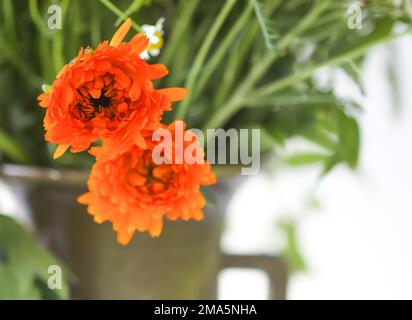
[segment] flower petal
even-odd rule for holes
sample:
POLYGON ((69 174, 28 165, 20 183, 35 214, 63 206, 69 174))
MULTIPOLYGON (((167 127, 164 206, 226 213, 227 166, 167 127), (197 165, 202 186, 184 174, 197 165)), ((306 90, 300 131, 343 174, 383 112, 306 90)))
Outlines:
POLYGON ((132 21, 129 17, 119 28, 113 36, 111 40, 109 45, 112 46, 118 46, 123 40, 130 29, 132 25, 132 21))
POLYGON ((67 150, 70 146, 71 145, 59 145, 56 149, 53 155, 53 159, 57 159, 63 155, 67 150))
POLYGON ((132 52, 137 54, 139 55, 145 50, 146 50, 149 45, 149 40, 144 34, 140 33, 139 33, 134 36, 133 37, 130 41, 132 49, 132 52))
POLYGON ((145 149, 147 148, 147 144, 143 136, 140 131, 136 131, 134 138, 134 141, 137 146, 143 149, 145 149))
POLYGON ((117 240, 119 244, 126 245, 128 244, 133 236, 133 233, 125 232, 119 232, 117 236, 117 240))
POLYGON ((134 80, 132 85, 129 90, 129 96, 132 101, 137 101, 141 94, 141 88, 137 80, 134 80))
POLYGON ((188 93, 187 89, 183 88, 167 88, 163 89, 158 89, 157 91, 162 94, 166 96, 171 102, 175 101, 179 101, 187 97, 188 93))
POLYGON ((152 64, 154 65, 150 65, 151 78, 153 79, 157 79, 161 78, 165 76, 169 73, 169 71, 165 65, 161 64, 152 64))
POLYGON ((163 222, 162 218, 157 218, 159 219, 153 219, 153 220, 150 226, 149 230, 149 234, 153 237, 159 237, 162 231, 163 227, 163 222))
POLYGON ((91 192, 87 192, 77 198, 78 203, 83 204, 88 204, 92 202, 93 198, 93 194, 91 192))

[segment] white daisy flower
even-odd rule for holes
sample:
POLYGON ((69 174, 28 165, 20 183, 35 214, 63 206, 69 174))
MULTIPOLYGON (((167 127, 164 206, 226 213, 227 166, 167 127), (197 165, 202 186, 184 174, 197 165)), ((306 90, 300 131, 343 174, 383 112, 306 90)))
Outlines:
POLYGON ((152 56, 159 56, 160 50, 163 46, 164 41, 163 34, 164 36, 163 25, 165 20, 164 16, 158 19, 155 25, 147 25, 145 24, 141 26, 142 32, 148 37, 149 41, 149 45, 148 49, 141 53, 140 58, 147 60, 152 56))

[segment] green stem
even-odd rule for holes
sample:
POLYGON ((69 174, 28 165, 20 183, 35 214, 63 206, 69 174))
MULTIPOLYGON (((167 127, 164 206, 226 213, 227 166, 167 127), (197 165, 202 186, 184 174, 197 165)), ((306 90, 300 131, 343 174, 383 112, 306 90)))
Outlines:
POLYGON ((19 59, 17 54, 12 46, 7 43, 3 38, 0 44, 0 50, 3 57, 13 65, 27 82, 31 87, 38 89, 42 86, 42 81, 32 70, 26 63, 19 59))
MULTIPOLYGON (((399 37, 404 35, 412 31, 412 29, 408 29, 405 31, 395 35, 389 35, 376 40, 347 53, 339 55, 315 65, 308 67, 301 71, 278 80, 271 84, 266 85, 255 91, 249 94, 248 101, 252 101, 275 93, 295 83, 297 83, 309 77, 317 70, 323 67, 330 66, 334 66, 356 59, 367 51, 372 47, 399 37)), ((216 128, 224 124, 226 120, 244 106, 246 100, 234 100, 230 102, 232 103, 225 106, 224 113, 220 113, 218 118, 217 116, 209 122, 207 128, 216 128)))
POLYGON ((15 11, 13 5, 13 1, 11 0, 3 0, 2 6, 3 10, 4 28, 5 32, 8 36, 8 38, 12 40, 13 44, 17 42, 17 34, 16 27, 17 25, 15 19, 15 11))
POLYGON ((217 89, 217 93, 213 101, 212 106, 214 110, 218 108, 218 106, 222 105, 225 100, 229 94, 237 78, 240 66, 242 65, 248 56, 249 50, 253 43, 254 39, 255 38, 251 36, 256 34, 258 30, 258 26, 256 24, 256 28, 252 28, 245 36, 241 41, 236 43, 231 49, 230 54, 232 58, 227 60, 225 67, 225 69, 231 72, 223 72, 221 80, 217 89))
POLYGON ((46 25, 45 21, 40 13, 37 0, 29 0, 29 9, 32 20, 38 29, 41 33, 43 35, 47 37, 51 37, 52 36, 52 32, 46 26, 46 25))
MULTIPOLYGON (((57 74, 65 64, 64 52, 63 48, 64 50, 63 30, 55 30, 54 32, 54 36, 52 39, 53 63, 54 61, 55 73, 57 74)), ((62 18, 64 22, 67 11, 68 7, 68 0, 63 0, 62 2, 61 0, 62 12, 62 18)))
POLYGON ((201 76, 192 94, 192 100, 196 99, 199 94, 225 55, 228 49, 244 26, 245 26, 248 20, 253 8, 251 4, 249 3, 243 13, 232 27, 231 29, 222 42, 219 47, 204 68, 201 76))
POLYGON ((63 48, 63 41, 62 30, 57 30, 54 38, 52 42, 52 48, 53 54, 52 52, 53 58, 54 66, 56 73, 58 73, 60 69, 61 70, 65 63, 64 59, 63 48))
MULTIPOLYGON (((123 21, 125 21, 128 17, 125 13, 116 6, 109 0, 98 0, 111 11, 115 14, 123 21)), ((140 27, 136 22, 132 21, 132 27, 138 32, 142 31, 140 27)))
POLYGON ((210 120, 206 122, 205 128, 217 128, 224 124, 233 114, 237 112, 242 105, 245 97, 248 96, 250 91, 256 83, 267 71, 270 65, 278 58, 280 53, 284 51, 298 34, 315 22, 318 17, 330 4, 330 0, 326 0, 324 1, 317 1, 307 15, 293 28, 279 41, 275 50, 267 53, 257 65, 252 69, 224 107, 213 114, 210 120))
POLYGON ((394 35, 388 35, 384 37, 377 39, 346 53, 337 56, 329 59, 320 63, 310 66, 299 72, 297 72, 291 75, 278 80, 271 84, 266 85, 258 89, 253 93, 253 97, 257 98, 273 94, 278 91, 290 85, 301 81, 310 76, 317 70, 323 67, 340 65, 340 64, 351 61, 357 58, 373 47, 380 44, 394 39, 404 35, 412 31, 412 28, 405 31, 394 35))
POLYGON ((177 19, 174 25, 172 33, 170 39, 167 44, 163 50, 161 58, 162 61, 165 65, 169 65, 171 60, 175 54, 175 52, 179 46, 182 38, 187 30, 196 8, 199 3, 199 0, 192 0, 187 3, 187 0, 182 0, 180 3, 182 7, 181 10, 182 14, 178 14, 177 19))
POLYGON ((324 0, 320 1, 318 0, 313 6, 312 8, 306 16, 279 41, 278 46, 278 50, 282 51, 286 49, 296 37, 296 36, 316 22, 320 14, 330 6, 331 0, 324 0))
MULTIPOLYGON (((197 77, 200 72, 210 48, 219 31, 237 0, 227 0, 212 26, 210 31, 198 52, 195 58, 194 63, 190 70, 188 75, 188 79, 185 86, 189 91, 193 90, 195 83, 197 77)), ((178 119, 184 119, 191 101, 191 96, 189 95, 179 106, 176 117, 178 119)))
MULTIPOLYGON (((225 99, 229 96, 231 88, 233 87, 235 81, 236 81, 239 69, 245 64, 247 63, 246 59, 250 58, 250 49, 253 45, 256 39, 256 35, 260 27, 258 21, 254 20, 250 22, 251 24, 244 37, 238 40, 238 46, 233 49, 231 54, 232 58, 227 61, 226 68, 228 72, 224 72, 216 97, 213 102, 214 110, 224 103, 225 99)), ((269 17, 277 10, 281 3, 281 1, 280 0, 276 1, 271 1, 265 10, 268 17, 269 17)))
POLYGON ((91 15, 90 24, 91 42, 92 40, 93 47, 96 47, 101 40, 101 8, 99 7, 100 8, 95 8, 93 15, 91 15))
MULTIPOLYGON (((131 4, 129 6, 124 12, 125 17, 126 16, 129 16, 134 13, 138 11, 143 6, 144 2, 144 0, 136 0, 138 1, 133 0, 131 4)), ((115 25, 116 27, 119 26, 122 21, 122 18, 120 17, 116 20, 115 25)))

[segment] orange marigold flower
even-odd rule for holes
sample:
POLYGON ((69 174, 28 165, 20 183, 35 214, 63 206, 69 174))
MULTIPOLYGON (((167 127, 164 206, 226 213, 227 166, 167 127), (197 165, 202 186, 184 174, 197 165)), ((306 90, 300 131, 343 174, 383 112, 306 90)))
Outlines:
POLYGON ((148 231, 153 238, 159 236, 162 230, 164 216, 171 220, 181 219, 186 220, 192 219, 199 220, 203 218, 202 209, 206 202, 200 191, 200 186, 213 184, 217 181, 210 165, 204 159, 204 153, 194 134, 186 130, 182 121, 177 121, 168 126, 163 126, 161 130, 167 130, 170 134, 171 140, 152 139, 153 132, 144 132, 147 149, 142 149, 135 145, 126 152, 113 159, 100 162, 99 157, 105 146, 92 148, 92 152, 98 158, 92 169, 88 182, 89 191, 78 198, 79 203, 88 205, 88 211, 94 218, 95 222, 100 223, 111 220, 119 243, 126 244, 130 241, 136 230, 141 232, 148 231), (181 161, 175 161, 175 157, 167 151, 169 146, 171 150, 180 150, 184 153, 189 151, 198 161, 190 161, 184 156, 181 161), (160 164, 156 157, 156 150, 159 150, 157 155, 172 160, 168 163, 160 164), (180 130, 185 134, 186 140, 177 138, 180 130), (163 144, 166 148, 158 148, 163 144))
POLYGON ((112 150, 106 157, 113 157, 126 150, 133 144, 145 147, 145 141, 142 136, 142 130, 153 129, 159 126, 159 122, 164 111, 170 110, 171 102, 183 99, 188 94, 184 88, 170 88, 157 90, 153 88, 152 80, 163 77, 169 72, 163 64, 149 64, 138 56, 149 46, 148 38, 142 34, 137 34, 128 42, 122 42, 132 24, 129 18, 117 31, 110 42, 105 41, 98 45, 96 49, 81 49, 77 57, 63 68, 52 85, 51 92, 45 92, 38 97, 40 106, 47 108, 44 123, 46 140, 59 145, 54 154, 54 158, 59 158, 70 146, 72 152, 79 152, 88 149, 91 143, 101 138, 112 150))

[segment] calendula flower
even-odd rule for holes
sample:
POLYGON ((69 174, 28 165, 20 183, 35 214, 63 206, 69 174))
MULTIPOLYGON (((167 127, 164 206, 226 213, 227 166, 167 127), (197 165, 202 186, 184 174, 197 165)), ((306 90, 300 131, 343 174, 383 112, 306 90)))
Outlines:
POLYGON ((171 102, 183 99, 187 94, 185 89, 180 88, 154 89, 152 80, 164 77, 169 72, 163 64, 149 64, 140 58, 140 54, 149 46, 149 40, 144 34, 137 34, 128 42, 122 42, 131 26, 132 22, 129 18, 116 32, 110 42, 105 41, 98 45, 96 49, 81 49, 77 57, 63 68, 52 85, 50 92, 45 92, 39 96, 40 105, 46 109, 44 125, 46 131, 45 140, 58 145, 53 158, 59 158, 70 146, 72 152, 79 152, 88 149, 92 142, 101 139, 111 150, 104 155, 108 158, 114 157, 128 149, 131 145, 135 144, 141 147, 146 147, 141 131, 158 127, 163 112, 171 109, 171 102))
POLYGON ((163 45, 164 41, 163 34, 164 36, 163 25, 166 18, 160 17, 155 25, 149 25, 145 24, 141 26, 142 32, 148 37, 149 41, 149 45, 147 49, 141 53, 140 57, 147 60, 152 56, 158 56, 163 45))
POLYGON ((177 121, 168 126, 163 126, 163 130, 170 132, 170 138, 163 141, 153 141, 151 132, 146 132, 144 136, 146 140, 147 149, 143 149, 136 146, 131 147, 128 151, 108 161, 99 161, 99 155, 105 147, 95 147, 90 151, 97 156, 97 161, 93 167, 88 182, 89 191, 78 198, 79 203, 88 205, 88 212, 94 217, 94 221, 98 223, 109 221, 113 222, 113 228, 117 233, 118 242, 125 245, 130 241, 136 230, 141 232, 148 231, 152 237, 160 236, 162 230, 164 216, 173 221, 179 218, 186 219, 202 220, 203 216, 202 209, 206 202, 199 189, 201 185, 209 185, 216 182, 216 178, 209 165, 204 159, 204 152, 198 143, 194 134, 189 131, 185 131, 186 140, 175 138, 176 130, 185 126, 182 121, 177 121), (188 161, 184 156, 182 162, 175 161, 174 156, 166 150, 179 150, 192 154, 196 150, 194 157, 200 161, 188 161), (169 158, 168 163, 159 163, 157 156, 169 158), (164 152, 160 151, 160 146, 166 147, 164 152))

